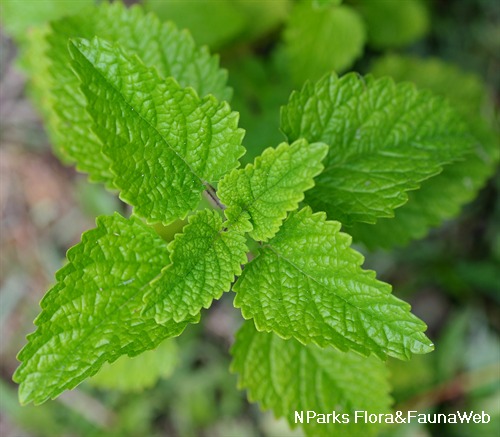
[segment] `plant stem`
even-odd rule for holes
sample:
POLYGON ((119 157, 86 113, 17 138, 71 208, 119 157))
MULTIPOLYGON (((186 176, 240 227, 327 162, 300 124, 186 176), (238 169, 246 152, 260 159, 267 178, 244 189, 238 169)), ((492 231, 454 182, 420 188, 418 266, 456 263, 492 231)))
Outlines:
POLYGON ((206 190, 205 192, 214 205, 215 206, 224 211, 225 207, 222 203, 221 203, 217 196, 215 188, 212 185, 208 184, 206 186, 206 190))

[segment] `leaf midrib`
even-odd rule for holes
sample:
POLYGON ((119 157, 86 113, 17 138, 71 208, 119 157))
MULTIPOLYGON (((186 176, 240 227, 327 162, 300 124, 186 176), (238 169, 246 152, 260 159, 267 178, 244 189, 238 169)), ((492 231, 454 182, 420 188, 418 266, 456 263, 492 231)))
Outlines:
MULTIPOLYGON (((363 314, 369 316, 369 319, 375 320, 383 324, 387 321, 376 316, 377 315, 370 314, 363 310, 344 298, 344 297, 335 292, 334 288, 330 288, 320 282, 315 278, 305 271, 299 267, 292 261, 274 248, 272 245, 268 244, 263 247, 263 250, 267 249, 273 252, 276 256, 278 258, 283 260, 295 269, 304 276, 308 278, 322 288, 329 292, 332 292, 336 297, 344 302, 349 306, 353 308, 363 314)), ((393 351, 387 347, 380 345, 377 341, 377 346, 381 349, 383 354, 387 355, 386 349, 391 352, 393 351)), ((366 348, 377 354, 377 351, 368 347, 366 348)), ((332 329, 334 328, 323 319, 326 324, 332 329)), ((402 335, 406 337, 403 333, 402 335)))
MULTIPOLYGON (((156 134, 171 151, 175 155, 186 165, 191 173, 200 181, 203 186, 207 186, 207 181, 205 181, 196 173, 188 162, 166 139, 161 132, 146 119, 142 115, 139 111, 135 109, 133 105, 127 101, 125 97, 108 79, 101 70, 97 68, 77 46, 72 42, 73 45, 102 79, 119 97, 128 109, 129 114, 132 113, 138 116, 140 120, 156 134)), ((144 66, 149 71, 153 73, 157 81, 153 90, 156 90, 159 85, 166 85, 166 81, 162 81, 154 72, 154 71, 144 66)), ((182 115, 185 127, 187 124, 185 114, 181 111, 179 111, 182 115)), ((151 91, 149 94, 154 103, 154 99, 151 91)), ((138 59, 136 55, 132 55, 138 59)), ((154 106, 156 111, 156 103, 154 106)))

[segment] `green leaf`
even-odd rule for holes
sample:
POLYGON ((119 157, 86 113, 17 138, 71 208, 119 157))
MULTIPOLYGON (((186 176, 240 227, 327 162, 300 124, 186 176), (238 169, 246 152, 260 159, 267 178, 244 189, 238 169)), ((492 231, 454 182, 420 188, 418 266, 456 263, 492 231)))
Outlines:
POLYGON ((301 426, 306 435, 318 437, 343 436, 367 436, 376 434, 381 424, 354 423, 355 411, 366 411, 370 413, 389 413, 391 401, 389 394, 388 374, 384 363, 374 357, 365 358, 353 353, 344 353, 331 348, 321 349, 312 345, 305 346, 294 340, 284 340, 273 334, 258 332, 250 321, 245 323, 236 335, 236 340, 231 351, 234 358, 230 369, 239 374, 239 388, 248 390, 249 401, 259 402, 263 409, 272 409, 277 417, 285 417, 291 427, 295 427, 295 412, 304 412, 304 422, 301 426), (320 417, 313 419, 307 425, 305 417, 308 410, 321 414, 329 414, 333 412, 341 414, 349 414, 350 423, 329 424, 317 422, 320 417))
POLYGON ((45 295, 41 303, 42 311, 35 321, 38 330, 28 336, 28 343, 17 357, 22 362, 12 378, 20 384, 19 395, 21 403, 33 402, 38 404, 55 397, 65 390, 73 388, 86 378, 96 373, 106 361, 112 362, 123 355, 135 356, 149 349, 155 348, 166 338, 179 335, 189 322, 197 322, 197 317, 180 323, 156 324, 154 320, 141 315, 144 290, 169 261, 165 243, 154 231, 135 218, 128 220, 117 214, 98 218, 96 228, 83 234, 81 243, 67 251, 68 264, 56 273, 57 284, 45 295))
POLYGON ((238 10, 240 14, 245 20, 245 28, 241 34, 237 38, 238 41, 254 41, 258 38, 268 37, 270 33, 280 29, 280 25, 288 18, 291 0, 256 1, 252 0, 232 0, 232 2, 238 10))
POLYGON ((490 176, 494 168, 488 158, 468 155, 465 160, 446 167, 441 174, 425 182, 419 191, 410 192, 408 203, 395 211, 395 217, 390 219, 382 218, 375 225, 363 223, 356 223, 347 229, 355 240, 363 243, 372 250, 378 247, 387 248, 405 245, 414 239, 422 238, 428 233, 430 228, 441 225, 444 220, 452 218, 458 215, 462 206, 474 198, 488 176, 490 176))
POLYGON ((238 165, 238 159, 244 152, 241 142, 243 131, 237 127, 238 115, 234 113, 226 102, 218 103, 212 95, 200 99, 191 88, 183 88, 173 79, 162 80, 154 69, 149 69, 134 55, 127 54, 120 47, 96 38, 91 42, 86 40, 72 41, 69 46, 74 61, 72 65, 82 81, 82 90, 87 99, 87 110, 94 120, 94 131, 103 143, 102 152, 108 157, 114 176, 113 185, 121 190, 120 198, 133 206, 135 213, 147 219, 150 223, 161 222, 166 224, 176 219, 185 217, 188 212, 195 209, 206 186, 216 183, 224 174, 238 165))
POLYGON ((373 47, 377 49, 383 49, 400 47, 411 44, 424 36, 427 32, 429 28, 429 15, 426 7, 421 0, 406 0, 402 1, 384 0, 360 0, 358 9, 366 23, 368 35, 368 43, 373 47))
POLYGON ((151 387, 161 378, 168 378, 173 372, 177 363, 177 348, 176 343, 172 340, 165 340, 157 349, 153 350, 147 351, 136 357, 131 358, 126 356, 120 356, 113 364, 105 363, 98 373, 88 380, 91 385, 110 390, 116 390, 124 392, 136 392, 151 387))
POLYGON ((296 213, 292 213, 284 223, 279 232, 269 243, 263 245, 258 256, 246 266, 242 275, 233 287, 236 294, 234 305, 240 308, 245 319, 253 318, 259 331, 273 332, 286 339, 293 337, 305 344, 314 343, 322 347, 332 345, 343 351, 351 349, 365 355, 373 353, 384 360, 388 355, 401 359, 409 359, 412 353, 427 353, 433 350, 433 346, 423 333, 427 326, 410 312, 410 305, 391 295, 391 285, 376 280, 374 271, 362 271, 363 256, 350 248, 351 237, 340 232, 340 222, 326 221, 324 213, 312 214, 311 208, 305 208, 296 213))
POLYGON ((52 59, 57 51, 62 58, 55 62, 54 69, 64 69, 63 58, 68 63, 70 59, 67 53, 67 41, 72 38, 81 38, 90 39, 96 36, 111 42, 116 42, 129 52, 137 55, 149 67, 155 67, 160 75, 165 78, 172 76, 184 87, 193 87, 201 98, 211 93, 220 100, 230 100, 232 92, 227 86, 227 71, 219 68, 218 54, 212 57, 206 47, 197 47, 189 33, 178 30, 173 23, 162 23, 154 14, 145 14, 141 7, 136 5, 129 8, 118 2, 110 4, 104 3, 88 12, 52 23, 53 34, 50 40, 53 52, 48 54, 52 59))
MULTIPOLYGON (((104 39, 117 42, 126 50, 139 56, 147 66, 156 68, 161 77, 174 77, 182 87, 192 86, 201 97, 211 93, 221 100, 230 99, 231 91, 226 85, 227 71, 219 69, 218 58, 211 56, 206 48, 197 48, 189 34, 178 30, 172 23, 162 24, 153 14, 145 15, 140 7, 135 6, 128 9, 118 1, 111 4, 104 2, 99 7, 86 9, 82 14, 51 23, 52 30, 47 37, 48 50, 45 56, 34 56, 26 54, 33 88, 46 108, 45 114, 49 132, 55 151, 67 163, 76 163, 78 170, 88 173, 91 180, 112 186, 113 176, 109 169, 110 163, 101 153, 101 142, 91 130, 92 120, 88 113, 84 110, 86 102, 81 92, 79 79, 68 66, 72 62, 67 47, 68 39, 82 37, 90 40, 96 35, 104 39), (45 66, 48 58, 51 64, 50 70, 45 66)), ((45 45, 40 41, 30 37, 29 51, 32 44, 36 46, 45 45)))
POLYGON ((249 164, 243 169, 234 170, 223 179, 219 185, 218 195, 221 202, 227 206, 226 217, 236 219, 242 211, 249 212, 253 229, 248 233, 253 239, 265 241, 272 237, 278 230, 287 212, 296 209, 299 203, 304 197, 303 192, 314 186, 313 177, 319 174, 323 169, 321 162, 328 152, 328 148, 325 144, 319 143, 308 144, 304 139, 295 142, 291 146, 285 143, 280 144, 276 149, 270 148, 266 149, 260 157, 256 158, 254 164, 249 164))
POLYGON ((487 104, 487 93, 484 85, 479 77, 469 72, 463 71, 454 65, 435 58, 419 58, 415 56, 406 56, 391 54, 377 58, 369 70, 376 77, 391 76, 396 82, 407 81, 413 82, 418 88, 429 90, 448 99, 464 117, 476 116, 483 113, 487 104))
POLYGON ((381 219, 374 225, 357 223, 348 230, 355 239, 361 241, 370 248, 380 247, 389 248, 393 246, 407 244, 411 239, 420 238, 426 235, 429 229, 458 214, 463 205, 473 199, 493 172, 500 153, 498 134, 493 128, 487 118, 490 104, 484 86, 478 77, 461 71, 454 66, 435 59, 425 60, 416 58, 391 55, 380 59, 373 67, 374 74, 378 76, 391 75, 396 80, 410 80, 420 87, 430 90, 447 98, 453 106, 460 112, 476 140, 474 149, 461 160, 445 167, 442 173, 424 182, 420 190, 410 192, 408 202, 396 211, 394 219, 381 219))
POLYGON ((154 317, 158 324, 171 323, 171 319, 177 322, 183 321, 199 314, 202 308, 208 308, 214 299, 220 298, 224 291, 228 291, 235 276, 241 274, 241 264, 247 263, 246 255, 247 249, 243 235, 231 229, 225 229, 221 218, 215 210, 202 210, 189 218, 189 223, 184 229, 182 234, 177 234, 174 240, 169 246, 171 254, 171 262, 151 284, 150 288, 145 297, 146 306, 143 313, 149 317, 154 317))
POLYGON ((213 48, 217 48, 230 41, 242 31, 245 25, 245 18, 239 13, 234 0, 219 0, 215 1, 207 0, 198 0, 195 2, 180 2, 176 0, 165 0, 161 1, 147 0, 145 2, 146 9, 154 11, 162 20, 172 20, 181 28, 187 28, 192 34, 195 40, 199 44, 206 44, 213 48))
POLYGON ((57 19, 61 17, 77 13, 81 10, 94 4, 94 0, 55 0, 33 1, 28 2, 17 0, 3 0, 0 4, 0 15, 3 27, 9 35, 13 36, 18 41, 23 42, 28 38, 31 31, 37 27, 43 25, 48 21, 57 19))
POLYGON ((306 200, 314 209, 326 211, 329 217, 337 219, 348 225, 358 221, 373 223, 380 217, 393 217, 394 209, 404 204, 408 198, 406 191, 417 189, 422 181, 439 173, 444 165, 459 159, 470 150, 473 142, 459 116, 442 98, 436 97, 427 92, 418 92, 412 84, 406 83, 396 84, 389 78, 375 79, 370 76, 363 78, 351 73, 339 78, 332 74, 325 77, 315 84, 307 83, 301 91, 292 93, 288 105, 282 108, 281 127, 290 142, 302 137, 310 141, 322 141, 330 146, 329 154, 325 160, 325 171, 315 179, 315 187, 306 194, 306 200))
POLYGON ((363 23, 357 12, 348 6, 339 6, 319 9, 313 8, 310 1, 296 3, 284 33, 285 49, 289 59, 291 76, 296 84, 301 84, 308 79, 313 80, 319 79, 323 74, 332 70, 343 71, 350 67, 358 57, 362 55, 365 38, 365 32, 363 23))
POLYGON ((184 2, 176 0, 144 0, 146 9, 153 11, 163 20, 172 20, 181 28, 187 28, 192 34, 197 44, 206 44, 212 48, 219 48, 227 46, 236 41, 245 41, 252 40, 273 29, 286 17, 289 0, 258 1, 250 0, 197 0, 193 2, 184 2))

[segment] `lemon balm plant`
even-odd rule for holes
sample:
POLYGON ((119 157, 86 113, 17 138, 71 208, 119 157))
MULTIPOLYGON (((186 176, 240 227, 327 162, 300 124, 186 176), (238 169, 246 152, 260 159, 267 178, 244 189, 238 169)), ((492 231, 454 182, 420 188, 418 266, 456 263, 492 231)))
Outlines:
MULTIPOLYGON (((350 73, 340 77, 332 72, 292 93, 281 111, 280 127, 285 139, 241 169, 244 132, 228 102, 232 92, 226 84, 226 73, 206 48, 198 48, 188 34, 135 7, 104 3, 93 10, 52 22, 32 37, 36 40, 26 55, 43 54, 31 68, 36 101, 44 115, 54 148, 63 161, 73 163, 93 181, 102 183, 133 208, 130 218, 116 214, 97 218, 97 227, 82 234, 81 242, 67 252, 67 263, 56 275, 56 283, 43 298, 35 330, 19 355, 20 365, 15 374, 21 403, 41 403, 73 388, 122 356, 137 356, 182 333, 189 324, 200 322, 201 312, 230 289, 244 320, 232 348, 232 368, 251 400, 294 423, 295 410, 348 413, 361 410, 379 414, 390 410, 389 386, 384 362, 389 356, 404 360, 433 350, 432 342, 424 335, 426 327, 374 272, 362 269, 363 257, 351 247, 351 238, 341 227, 372 244, 384 245, 384 235, 365 231, 379 220, 395 221, 406 239, 412 238, 412 218, 391 219, 397 210, 403 210, 411 192, 460 189, 463 162, 473 160, 482 178, 491 162, 480 157, 484 147, 446 100, 411 84, 350 73), (187 219, 187 224, 168 244, 156 231, 155 224, 167 226, 179 219, 187 219), (203 194, 213 203, 213 208, 199 207, 203 194)), ((302 424, 309 435, 331 435, 332 428, 347 431, 346 425, 302 424)), ((372 426, 357 424, 357 432, 374 433, 372 426)), ((414 221, 422 219, 415 210, 414 221)))

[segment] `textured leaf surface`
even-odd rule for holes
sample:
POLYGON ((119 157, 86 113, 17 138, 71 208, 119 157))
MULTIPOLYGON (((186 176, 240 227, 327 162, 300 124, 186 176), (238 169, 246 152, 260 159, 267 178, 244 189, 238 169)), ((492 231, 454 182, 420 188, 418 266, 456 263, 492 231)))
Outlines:
POLYGON ((374 225, 358 223, 349 229, 354 238, 365 243, 369 248, 382 247, 387 248, 408 243, 412 239, 424 237, 430 227, 439 225, 446 219, 451 218, 459 213, 461 207, 475 197, 478 191, 493 172, 498 161, 500 150, 498 133, 491 127, 483 113, 488 113, 489 104, 483 84, 476 76, 464 72, 451 65, 435 59, 427 60, 392 55, 383 58, 374 65, 373 71, 376 76, 391 75, 396 80, 410 80, 420 87, 428 89, 447 98, 462 115, 475 139, 474 148, 464 159, 446 166, 441 174, 423 182, 420 190, 409 193, 409 201, 396 211, 393 219, 381 219, 374 225))
POLYGON ((222 100, 230 98, 231 90, 226 86, 227 72, 219 68, 217 57, 211 56, 206 48, 197 48, 189 34, 178 30, 172 23, 161 23, 154 15, 145 15, 140 7, 135 6, 128 9, 119 2, 111 4, 103 2, 99 7, 87 10, 82 14, 52 23, 52 32, 48 35, 49 49, 47 54, 52 64, 49 72, 33 61, 30 66, 30 74, 38 83, 44 78, 50 82, 50 86, 34 84, 37 93, 44 95, 43 100, 53 106, 54 112, 48 121, 49 131, 55 150, 69 162, 76 162, 79 170, 88 173, 91 180, 102 182, 112 185, 113 176, 109 169, 109 162, 101 153, 101 143, 91 130, 92 120, 85 110, 85 99, 81 92, 79 80, 69 67, 71 59, 67 49, 68 39, 82 37, 90 40, 96 35, 110 41, 116 41, 126 50, 139 56, 147 66, 156 68, 161 77, 174 77, 182 87, 192 86, 201 97, 210 93, 222 100))
POLYGON ((151 290, 145 297, 147 304, 145 311, 146 316, 154 317, 158 323, 170 323, 171 319, 180 322, 198 314, 202 308, 208 308, 211 304, 213 299, 219 298, 224 292, 229 290, 235 275, 241 274, 241 265, 247 261, 246 256, 247 249, 243 235, 231 229, 225 229, 221 218, 215 210, 202 210, 191 217, 182 234, 177 234, 174 240, 169 246, 171 253, 171 263, 151 285, 151 290))
POLYGON ((254 164, 249 164, 243 169, 234 170, 219 183, 218 195, 223 204, 227 205, 226 214, 227 218, 236 217, 243 211, 249 212, 253 230, 248 234, 256 240, 266 240, 272 237, 278 230, 287 212, 296 209, 299 202, 304 198, 303 192, 314 186, 313 177, 320 173, 323 169, 321 162, 328 152, 328 148, 325 144, 319 143, 308 144, 306 140, 299 140, 291 145, 284 143, 280 144, 276 149, 270 148, 266 149, 260 157, 256 158, 254 164))
POLYGON ((218 103, 212 95, 200 99, 191 88, 181 88, 173 78, 162 80, 154 69, 149 69, 135 56, 130 56, 117 46, 96 38, 91 42, 86 40, 72 41, 69 47, 74 59, 73 66, 82 81, 82 89, 88 101, 87 110, 95 121, 94 130, 103 143, 102 152, 111 160, 111 170, 116 175, 112 184, 121 189, 120 198, 133 206, 136 214, 146 218, 150 222, 168 223, 183 217, 197 206, 206 185, 217 182, 221 176, 238 165, 238 159, 244 152, 241 142, 243 131, 237 127, 238 115, 232 112, 226 102, 218 103))
POLYGON ((350 423, 344 424, 321 424, 314 421, 300 425, 308 436, 322 437, 337 436, 366 436, 375 434, 379 426, 361 423, 353 423, 355 411, 367 411, 371 413, 388 413, 390 409, 389 385, 387 381, 388 373, 383 362, 374 357, 365 358, 353 353, 344 353, 332 348, 321 349, 313 345, 305 346, 295 340, 284 340, 273 334, 258 332, 250 321, 245 323, 237 334, 232 350, 233 360, 231 369, 239 374, 239 388, 247 389, 250 401, 257 402, 265 409, 272 409, 277 417, 285 417, 291 427, 295 426, 295 411, 312 411, 329 415, 334 411, 341 414, 349 413, 350 423))
POLYGON ((422 181, 439 173, 444 165, 459 159, 471 149, 472 141, 458 115, 445 101, 426 92, 418 92, 413 85, 406 83, 396 84, 389 78, 374 79, 370 76, 362 78, 354 74, 348 74, 339 79, 334 75, 326 76, 315 84, 307 83, 301 91, 292 93, 289 103, 282 110, 281 127, 290 141, 303 137, 310 141, 322 141, 330 146, 329 154, 324 162, 325 171, 315 179, 315 187, 306 194, 306 200, 314 209, 326 211, 330 217, 348 224, 358 221, 372 223, 379 217, 392 217, 394 209, 404 204, 408 198, 406 191, 417 189, 422 181))
POLYGON ((151 387, 161 378, 165 378, 171 375, 177 363, 177 348, 176 343, 172 340, 166 340, 156 349, 147 351, 138 356, 132 358, 125 356, 120 356, 113 364, 105 363, 98 373, 88 380, 91 385, 106 389, 116 390, 124 392, 136 392, 151 387))
POLYGON ((363 261, 362 255, 350 248, 351 237, 340 232, 340 222, 326 221, 323 213, 313 214, 309 208, 305 208, 296 213, 292 213, 272 240, 263 246, 258 256, 246 266, 242 275, 232 289, 236 292, 235 306, 240 307, 245 318, 253 318, 259 331, 274 332, 286 339, 293 337, 305 344, 314 343, 322 347, 332 345, 343 351, 351 349, 365 355, 372 352, 384 360, 388 355, 401 359, 409 359, 412 353, 426 353, 432 350, 433 346, 423 333, 427 326, 410 312, 410 305, 391 295, 391 285, 376 280, 374 271, 366 271, 359 268, 363 261))
POLYGON ((284 34, 285 47, 290 63, 290 72, 295 83, 300 85, 307 80, 317 80, 324 74, 332 70, 342 71, 350 67, 362 53, 365 39, 365 32, 362 20, 355 10, 346 6, 336 6, 325 8, 314 8, 309 1, 303 1, 295 5, 284 34))
POLYGON ((144 289, 160 272, 169 261, 165 243, 154 231, 135 218, 128 220, 117 214, 113 216, 103 216, 98 219, 96 228, 83 234, 81 242, 68 251, 68 264, 56 274, 57 283, 45 296, 41 303, 42 311, 35 321, 38 330, 28 336, 28 343, 17 357, 22 363, 15 373, 14 380, 20 384, 19 394, 21 403, 33 402, 38 404, 58 395, 64 390, 73 388, 87 377, 94 375, 106 361, 112 362, 122 355, 135 356, 146 350, 155 348, 163 339, 179 335, 188 323, 198 319, 193 318, 182 323, 156 324, 153 319, 141 316, 144 289))
POLYGON ((218 100, 230 100, 232 92, 227 86, 227 71, 220 68, 217 54, 212 57, 206 47, 198 47, 188 32, 177 29, 173 23, 163 23, 153 14, 145 14, 141 7, 136 5, 128 8, 118 2, 110 4, 104 2, 96 9, 93 16, 87 16, 79 15, 53 25, 57 38, 67 44, 67 40, 71 38, 81 38, 90 39, 96 36, 112 42, 116 42, 129 52, 138 55, 147 66, 156 68, 161 77, 174 77, 182 87, 193 87, 201 98, 212 93, 218 100))

